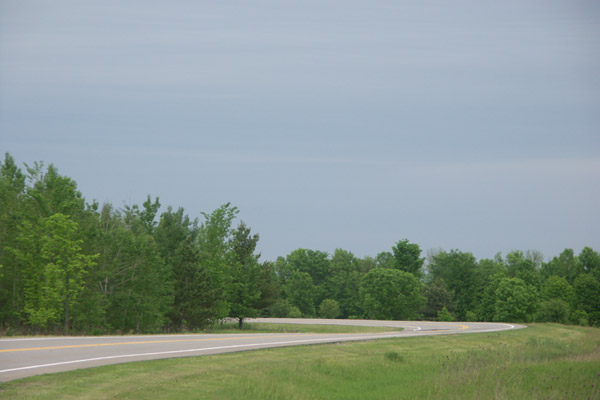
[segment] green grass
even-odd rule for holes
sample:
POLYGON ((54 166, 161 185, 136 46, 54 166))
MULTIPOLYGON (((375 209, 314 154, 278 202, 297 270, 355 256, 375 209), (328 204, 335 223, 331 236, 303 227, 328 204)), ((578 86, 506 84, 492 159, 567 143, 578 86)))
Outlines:
MULTIPOLYGON (((290 324, 268 323, 260 323, 252 322, 250 323, 244 323, 242 332, 255 333, 363 333, 378 332, 401 331, 403 328, 383 327, 355 326, 337 325, 305 324, 290 324)), ((228 322, 230 323, 218 324, 202 332, 204 333, 240 333, 237 322, 228 322)))
POLYGON ((216 356, 195 357, 122 364, 29 378, 0 385, 0 398, 83 399, 131 398, 206 399, 512 399, 600 399, 600 329, 544 324, 520 330, 485 334, 470 334, 381 340, 377 341, 294 347, 235 353, 216 356))
MULTIPOLYGON (((402 328, 386 327, 355 326, 337 325, 307 324, 295 324, 291 323, 285 324, 247 322, 243 324, 243 329, 240 331, 237 322, 227 322, 223 323, 218 323, 202 330, 185 332, 183 333, 242 333, 240 332, 248 333, 368 333, 379 332, 402 331, 402 328)), ((20 335, 16 336, 9 336, 12 338, 23 338, 48 337, 43 335, 20 335)))

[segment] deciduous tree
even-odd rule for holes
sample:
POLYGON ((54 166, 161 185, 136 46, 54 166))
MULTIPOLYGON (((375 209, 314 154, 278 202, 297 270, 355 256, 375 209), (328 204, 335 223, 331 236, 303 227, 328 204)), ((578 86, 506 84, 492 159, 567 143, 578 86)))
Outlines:
POLYGON ((475 311, 478 291, 480 286, 476 259, 471 253, 467 253, 456 250, 448 252, 442 251, 433 256, 433 261, 429 266, 430 273, 432 278, 442 278, 446 283, 448 289, 454 293, 453 300, 456 305, 456 312, 458 320, 465 320, 467 311, 475 311))
POLYGON ((416 318, 418 311, 424 303, 424 299, 422 296, 422 284, 413 274, 403 271, 394 269, 376 268, 365 275, 362 280, 360 290, 360 296, 365 314, 368 318, 377 319, 386 319, 403 320, 416 318))
POLYGON ((495 321, 517 322, 525 322, 529 319, 531 310, 532 298, 535 294, 531 293, 525 282, 519 278, 504 278, 499 283, 498 289, 496 291, 495 313, 494 318, 495 321))
POLYGON ((425 259, 421 257, 421 250, 418 244, 410 243, 407 238, 397 242, 393 248, 392 248, 394 260, 393 264, 395 268, 413 274, 418 278, 422 278, 422 267, 425 259))
POLYGON ((238 318, 239 324, 239 328, 242 329, 244 319, 248 317, 255 317, 259 315, 261 303, 261 265, 258 260, 260 255, 255 253, 259 238, 258 234, 251 235, 251 229, 242 221, 233 232, 231 240, 231 249, 232 253, 231 262, 231 284, 229 293, 230 313, 230 317, 238 318))

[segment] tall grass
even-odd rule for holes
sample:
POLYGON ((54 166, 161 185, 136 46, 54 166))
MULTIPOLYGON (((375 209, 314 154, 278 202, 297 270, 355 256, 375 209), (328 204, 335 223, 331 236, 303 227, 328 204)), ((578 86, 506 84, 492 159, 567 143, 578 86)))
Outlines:
POLYGON ((381 326, 363 326, 341 325, 309 324, 274 324, 253 322, 244 324, 242 330, 238 329, 238 322, 226 322, 224 323, 218 323, 213 326, 203 330, 203 333, 238 333, 242 332, 251 333, 363 333, 378 332, 401 331, 402 328, 387 327, 381 326))
POLYGON ((246 399, 520 399, 600 399, 600 329, 544 324, 521 330, 495 333, 392 339, 378 341, 283 348, 221 355, 123 364, 32 378, 0 385, 0 398, 92 398, 246 399))

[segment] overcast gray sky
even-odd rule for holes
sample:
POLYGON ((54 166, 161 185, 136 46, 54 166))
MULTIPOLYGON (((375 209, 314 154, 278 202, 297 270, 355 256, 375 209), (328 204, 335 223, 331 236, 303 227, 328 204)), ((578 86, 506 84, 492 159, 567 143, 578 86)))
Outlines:
POLYGON ((516 249, 537 249, 549 259, 568 247, 578 252, 586 244, 600 251, 600 8, 597 1, 385 1, 327 0, 311 1, 84 1, 0 0, 0 152, 9 152, 21 163, 39 160, 55 164, 62 174, 73 178, 88 201, 110 202, 116 206, 143 202, 147 194, 160 197, 162 205, 182 206, 192 218, 228 202, 240 208, 240 217, 262 237, 259 246, 264 259, 273 259, 301 247, 331 252, 340 247, 362 256, 374 256, 405 237, 423 247, 468 250, 481 258, 516 249))

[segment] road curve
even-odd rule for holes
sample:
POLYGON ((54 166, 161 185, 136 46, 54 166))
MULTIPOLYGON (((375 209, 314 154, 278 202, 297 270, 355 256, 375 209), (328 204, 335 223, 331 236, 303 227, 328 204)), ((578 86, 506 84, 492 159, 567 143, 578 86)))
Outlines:
POLYGON ((340 325, 379 326, 402 328, 404 330, 377 333, 325 334, 274 333, 270 334, 253 333, 223 334, 147 335, 123 336, 56 337, 0 339, 0 382, 36 375, 118 363, 176 357, 205 355, 286 346, 354 341, 401 337, 448 334, 493 332, 521 328, 521 325, 495 323, 398 321, 304 319, 282 319, 260 318, 248 321, 275 323, 325 324, 340 325))

